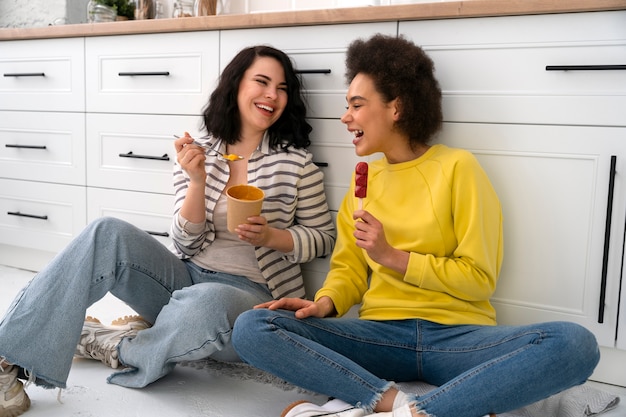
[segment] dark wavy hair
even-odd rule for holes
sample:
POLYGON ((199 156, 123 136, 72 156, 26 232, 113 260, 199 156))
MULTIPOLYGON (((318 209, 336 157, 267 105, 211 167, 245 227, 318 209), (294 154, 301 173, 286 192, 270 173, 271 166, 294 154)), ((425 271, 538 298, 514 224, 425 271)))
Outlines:
POLYGON ((348 48, 346 62, 346 77, 348 85, 359 72, 372 78, 376 89, 387 103, 399 97, 400 117, 395 126, 408 135, 411 146, 428 143, 442 125, 441 89, 434 75, 434 63, 421 48, 402 36, 398 37, 376 34, 368 40, 359 39, 352 42, 348 48))
POLYGON ((258 57, 268 57, 273 58, 281 64, 284 70, 287 86, 288 103, 281 116, 268 130, 271 147, 285 149, 290 146, 298 148, 307 148, 310 144, 309 135, 312 128, 306 120, 306 105, 302 92, 302 83, 289 57, 284 52, 269 46, 259 45, 246 48, 240 51, 226 67, 221 74, 218 85, 212 93, 208 102, 203 111, 203 118, 204 126, 210 134, 223 140, 230 145, 240 141, 241 127, 241 119, 237 99, 240 83, 246 70, 251 66, 258 57))

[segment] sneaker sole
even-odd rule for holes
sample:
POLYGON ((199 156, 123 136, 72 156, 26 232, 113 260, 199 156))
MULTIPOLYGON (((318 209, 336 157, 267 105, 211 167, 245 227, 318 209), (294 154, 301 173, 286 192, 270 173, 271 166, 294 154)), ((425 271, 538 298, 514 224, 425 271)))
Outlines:
POLYGON ((151 324, 146 321, 141 315, 136 315, 128 316, 120 317, 112 321, 111 325, 113 326, 131 330, 143 330, 151 327, 151 324))
POLYGON ((25 397, 23 402, 19 405, 12 406, 8 408, 3 408, 5 407, 0 406, 0 416, 5 417, 15 417, 19 416, 23 414, 30 408, 31 402, 29 398, 25 392, 24 394, 25 397))
POLYGON ((286 417, 287 414, 294 408, 299 405, 304 403, 308 403, 310 401, 302 400, 298 400, 288 405, 282 412, 280 417, 286 417))

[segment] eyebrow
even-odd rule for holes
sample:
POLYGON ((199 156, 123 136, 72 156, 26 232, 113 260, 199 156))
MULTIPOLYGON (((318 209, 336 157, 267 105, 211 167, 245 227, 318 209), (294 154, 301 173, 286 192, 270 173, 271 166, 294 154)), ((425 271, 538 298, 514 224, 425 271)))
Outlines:
MULTIPOLYGON (((268 76, 261 73, 257 74, 255 74, 256 77, 260 77, 267 80, 268 81, 272 81, 272 79, 268 76)), ((287 86, 287 82, 285 81, 278 84, 281 85, 287 86)))
POLYGON ((346 101, 349 102, 353 102, 358 100, 362 100, 367 101, 367 99, 365 97, 356 95, 356 96, 349 97, 351 98, 346 97, 346 101))

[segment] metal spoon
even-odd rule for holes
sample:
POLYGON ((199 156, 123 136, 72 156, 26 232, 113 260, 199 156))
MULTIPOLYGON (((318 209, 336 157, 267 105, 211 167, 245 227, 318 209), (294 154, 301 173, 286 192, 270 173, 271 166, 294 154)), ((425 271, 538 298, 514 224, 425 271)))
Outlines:
MULTIPOLYGON (((219 160, 226 161, 238 161, 244 159, 244 157, 239 155, 233 154, 223 154, 218 152, 213 149, 206 146, 194 140, 193 143, 194 144, 203 148, 207 150, 207 152, 215 152, 214 154, 219 160)), ((176 138, 180 138, 180 136, 176 135, 172 135, 176 138)))

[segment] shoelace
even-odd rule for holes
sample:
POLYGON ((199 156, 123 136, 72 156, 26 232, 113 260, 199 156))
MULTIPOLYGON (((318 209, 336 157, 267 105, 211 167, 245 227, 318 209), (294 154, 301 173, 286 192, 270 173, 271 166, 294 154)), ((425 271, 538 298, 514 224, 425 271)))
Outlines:
POLYGON ((95 340, 86 344, 85 345, 85 351, 94 359, 99 360, 106 363, 110 365, 113 364, 113 360, 117 361, 117 357, 114 357, 116 352, 116 347, 107 342, 107 343, 98 342, 95 340))

